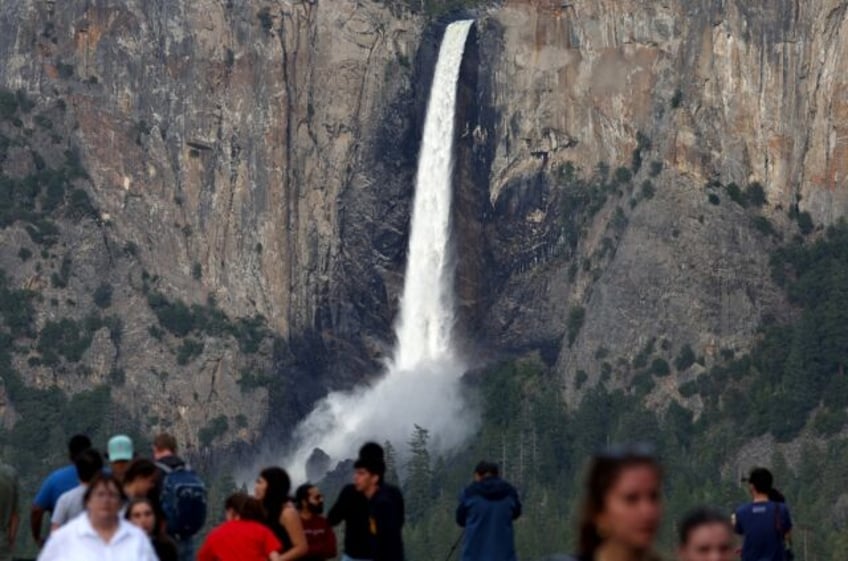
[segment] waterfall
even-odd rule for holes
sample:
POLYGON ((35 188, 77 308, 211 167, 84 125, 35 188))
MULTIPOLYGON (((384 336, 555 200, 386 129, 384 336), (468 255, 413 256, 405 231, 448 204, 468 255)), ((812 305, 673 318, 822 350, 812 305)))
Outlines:
POLYGON ((453 356, 452 339, 455 314, 453 293, 454 269, 449 248, 452 184, 455 111, 458 79, 466 38, 473 21, 459 21, 447 27, 442 43, 431 89, 419 160, 407 265, 400 315, 396 331, 398 341, 393 364, 401 370, 411 369, 423 361, 453 356))
POLYGON ((474 428, 475 418, 460 396, 459 380, 465 369, 453 346, 455 315, 453 288, 455 271, 451 254, 450 234, 455 116, 458 77, 467 37, 473 21, 467 20, 449 24, 443 37, 432 85, 419 158, 404 289, 395 331, 397 339, 395 351, 382 378, 375 384, 348 392, 334 392, 321 401, 294 432, 295 449, 288 467, 295 477, 302 476, 306 459, 318 447, 335 460, 352 457, 365 440, 392 441, 402 450, 416 423, 430 430, 433 445, 445 450, 459 445, 474 428))

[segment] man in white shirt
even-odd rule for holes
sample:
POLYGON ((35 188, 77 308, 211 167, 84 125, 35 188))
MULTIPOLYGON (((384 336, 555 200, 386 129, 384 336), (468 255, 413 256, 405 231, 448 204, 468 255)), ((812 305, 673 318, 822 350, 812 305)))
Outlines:
POLYGON ((96 475, 84 496, 85 512, 52 533, 37 561, 158 561, 149 537, 141 530, 119 516, 123 496, 117 482, 112 475, 96 475))
POLYGON ((74 461, 80 485, 61 495, 52 514, 51 523, 51 533, 63 525, 75 518, 84 511, 84 496, 91 481, 102 472, 103 460, 99 453, 93 449, 89 449, 77 455, 74 461))

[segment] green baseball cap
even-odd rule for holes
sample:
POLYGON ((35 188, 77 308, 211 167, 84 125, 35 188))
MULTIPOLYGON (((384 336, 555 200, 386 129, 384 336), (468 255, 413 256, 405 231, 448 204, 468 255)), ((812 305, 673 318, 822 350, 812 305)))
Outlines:
POLYGON ((134 452, 132 439, 125 435, 116 435, 111 438, 108 443, 108 458, 110 462, 123 461, 129 461, 133 459, 134 452))

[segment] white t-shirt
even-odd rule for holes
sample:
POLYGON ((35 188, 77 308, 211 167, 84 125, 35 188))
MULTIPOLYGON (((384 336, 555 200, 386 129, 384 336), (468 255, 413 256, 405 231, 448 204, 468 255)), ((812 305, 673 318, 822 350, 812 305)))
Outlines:
POLYGON ((119 519, 119 527, 109 543, 104 542, 93 528, 88 515, 83 513, 51 534, 44 548, 38 557, 38 561, 158 561, 148 536, 141 530, 123 519, 119 519))
POLYGON ((81 484, 62 494, 59 498, 57 502, 51 518, 51 523, 58 526, 62 526, 75 518, 85 510, 84 500, 84 496, 87 489, 86 485, 81 484))

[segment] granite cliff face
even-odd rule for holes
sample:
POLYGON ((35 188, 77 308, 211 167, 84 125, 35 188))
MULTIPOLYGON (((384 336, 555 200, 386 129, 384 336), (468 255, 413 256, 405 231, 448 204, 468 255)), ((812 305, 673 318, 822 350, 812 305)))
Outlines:
MULTIPOLYGON (((22 288, 69 254, 73 263, 65 287, 45 286, 35 319, 37 330, 62 317, 83 318, 92 307, 91 293, 105 278, 114 289, 111 312, 124 322, 119 346, 100 329, 79 362, 44 365, 33 336, 14 362, 27 384, 76 392, 121 370, 126 381, 111 392, 146 429, 169 428, 195 448, 257 438, 264 427, 284 428, 328 388, 348 386, 377 372, 388 347, 402 279, 414 171, 426 98, 444 19, 431 19, 412 2, 311 1, 65 3, 6 0, 0 15, 0 85, 36 101, 19 126, 49 159, 50 132, 40 131, 35 116, 50 112, 62 147, 76 149, 89 178, 77 181, 97 210, 96 220, 57 219, 63 244, 21 264, 18 248, 31 245, 23 219, 2 230, 0 261, 15 286, 22 288), (190 330, 169 323, 170 304, 196 305, 190 330), (239 322, 262 316, 261 327, 247 346, 239 322), (208 328, 211 309, 228 320, 224 331, 208 328), (183 355, 187 336, 203 350, 183 355), (220 431, 222 417, 239 431, 220 431)), ((629 362, 654 340, 650 354, 671 359, 687 343, 709 364, 722 349, 745 350, 763 316, 790 313, 768 275, 768 255, 779 235, 789 239, 799 231, 789 214, 808 213, 816 224, 831 224, 848 210, 844 75, 846 6, 834 0, 769 2, 757 7, 742 1, 514 1, 477 3, 478 24, 463 69, 457 233, 462 323, 469 351, 484 358, 537 351, 561 373, 566 395, 573 401, 586 383, 630 384, 629 362), (724 185, 761 183, 769 202, 760 209, 743 208, 726 197, 724 185)), ((649 398, 663 404, 670 396, 697 410, 698 399, 679 396, 677 383, 701 373, 697 365, 657 385, 649 398)), ((12 152, 2 163, 6 175, 25 178, 38 164, 12 152)), ((5 422, 15 423, 13 398, 5 422)))

